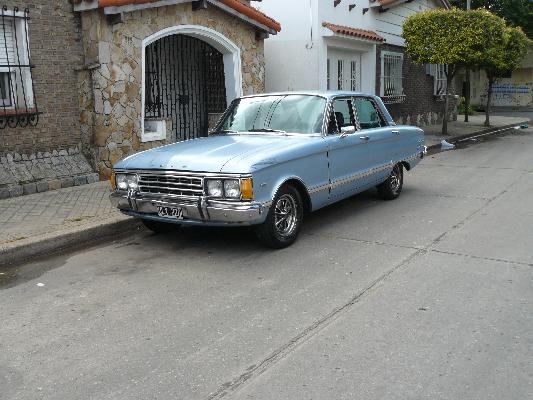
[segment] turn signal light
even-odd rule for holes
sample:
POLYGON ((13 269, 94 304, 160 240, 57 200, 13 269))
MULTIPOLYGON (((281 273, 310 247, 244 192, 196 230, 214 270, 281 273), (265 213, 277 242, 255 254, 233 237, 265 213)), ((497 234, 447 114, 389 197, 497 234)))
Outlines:
POLYGON ((252 178, 243 178, 245 179, 241 179, 241 198, 245 200, 252 200, 254 196, 253 191, 253 183, 252 178))

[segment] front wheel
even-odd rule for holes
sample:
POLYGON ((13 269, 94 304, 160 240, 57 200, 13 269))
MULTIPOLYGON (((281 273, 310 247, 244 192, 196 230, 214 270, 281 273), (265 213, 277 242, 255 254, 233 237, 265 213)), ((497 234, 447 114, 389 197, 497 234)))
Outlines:
POLYGON ((296 239, 299 233, 303 219, 303 203, 300 193, 292 185, 283 185, 276 195, 264 223, 256 228, 256 233, 260 241, 264 244, 269 247, 278 249, 290 246, 296 239))
POLYGON ((403 167, 401 163, 397 163, 393 168, 389 176, 384 182, 377 186, 378 192, 381 197, 386 200, 392 200, 396 198, 400 195, 403 185, 403 167))

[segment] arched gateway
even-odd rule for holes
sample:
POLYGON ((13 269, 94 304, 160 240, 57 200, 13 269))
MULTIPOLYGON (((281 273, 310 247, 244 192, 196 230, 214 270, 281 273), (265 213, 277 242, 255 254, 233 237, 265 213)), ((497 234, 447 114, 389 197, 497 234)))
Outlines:
POLYGON ((153 122, 162 121, 170 121, 172 125, 172 139, 179 141, 207 135, 208 128, 225 109, 229 102, 242 94, 242 84, 239 48, 218 32, 201 26, 182 25, 165 29, 147 38, 143 43, 143 108, 144 112, 143 127, 144 131, 154 126, 153 122))

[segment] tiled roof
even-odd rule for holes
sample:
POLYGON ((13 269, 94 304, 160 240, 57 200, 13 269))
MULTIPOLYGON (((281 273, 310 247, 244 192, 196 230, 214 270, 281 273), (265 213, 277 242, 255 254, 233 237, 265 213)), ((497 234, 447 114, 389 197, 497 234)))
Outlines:
MULTIPOLYGON (((220 3, 257 22, 269 28, 278 32, 281 31, 281 27, 280 23, 253 7, 240 0, 215 0, 220 3)), ((98 0, 98 8, 113 7, 117 7, 129 5, 140 4, 155 3, 162 0, 98 0)), ((83 0, 71 0, 72 3, 76 4, 80 4, 83 0)))
POLYGON ((385 41, 383 37, 376 33, 372 31, 366 30, 350 27, 338 25, 326 22, 323 22, 321 25, 329 29, 335 33, 350 36, 359 38, 363 39, 376 41, 381 43, 385 41))

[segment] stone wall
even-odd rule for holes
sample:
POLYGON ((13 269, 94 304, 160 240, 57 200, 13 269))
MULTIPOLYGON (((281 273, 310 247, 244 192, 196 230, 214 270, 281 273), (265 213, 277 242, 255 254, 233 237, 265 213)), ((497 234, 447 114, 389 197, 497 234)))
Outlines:
POLYGON ((67 150, 38 152, 30 155, 15 153, 9 153, 5 156, 0 156, 0 199, 68 187, 96 182, 98 178, 78 147, 71 147, 67 150))
POLYGON ((93 159, 102 178, 110 176, 112 165, 129 154, 164 144, 165 141, 141 142, 141 122, 142 42, 145 38, 166 28, 182 24, 205 26, 221 33, 234 43, 241 49, 242 63, 243 87, 244 94, 260 92, 264 91, 264 57, 263 40, 256 40, 256 29, 239 19, 211 5, 205 10, 192 11, 191 3, 147 9, 124 13, 120 23, 113 23, 113 18, 103 14, 102 10, 94 10, 82 12, 82 29, 86 64, 93 63, 95 67, 84 75, 81 83, 80 98, 82 131, 92 131, 93 159))
POLYGON ((76 146, 85 149, 88 143, 89 137, 82 134, 80 130, 78 96, 78 69, 83 63, 83 49, 80 36, 81 32, 80 16, 74 13, 68 0, 38 1, 22 2, 10 0, 3 2, 11 11, 15 5, 21 10, 27 7, 29 11, 28 29, 31 60, 35 67, 32 71, 34 86, 34 93, 40 115, 38 125, 33 126, 0 129, 0 155, 15 154, 35 155, 39 152, 66 150, 70 147, 76 146))
MULTIPOLYGON (((421 126, 437 124, 442 122, 444 111, 444 99, 434 96, 434 78, 430 75, 426 74, 425 66, 412 63, 408 56, 404 54, 403 69, 403 89, 406 96, 403 102, 395 104, 387 104, 387 108, 395 121, 400 124, 404 124, 421 126)), ((404 53, 403 47, 384 44, 377 47, 376 74, 376 93, 380 94, 381 74, 381 51, 391 51, 400 53, 404 53)), ((455 98, 451 98, 449 106, 450 114, 450 120, 455 120, 457 119, 455 98)))

